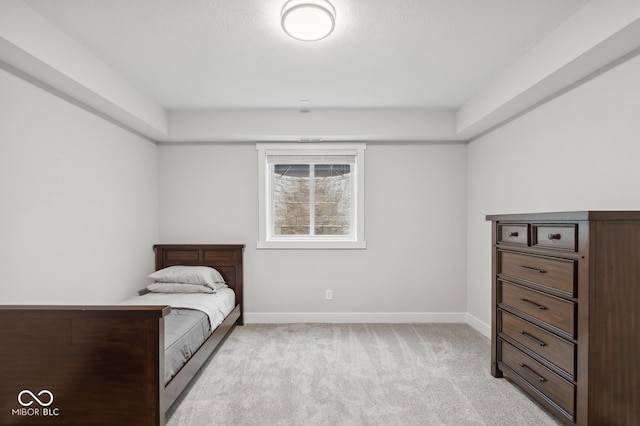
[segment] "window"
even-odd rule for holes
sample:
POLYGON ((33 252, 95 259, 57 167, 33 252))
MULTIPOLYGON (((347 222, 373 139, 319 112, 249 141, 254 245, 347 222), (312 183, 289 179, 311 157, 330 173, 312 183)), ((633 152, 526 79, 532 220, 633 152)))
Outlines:
POLYGON ((364 196, 363 185, 365 144, 297 144, 286 144, 258 144, 259 168, 259 214, 260 218, 258 248, 365 248, 364 235, 364 196))

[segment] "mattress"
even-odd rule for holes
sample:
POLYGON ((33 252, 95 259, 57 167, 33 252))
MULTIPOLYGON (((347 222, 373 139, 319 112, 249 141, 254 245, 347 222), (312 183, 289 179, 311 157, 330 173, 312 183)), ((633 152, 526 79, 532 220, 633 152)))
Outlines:
POLYGON ((169 382, 204 342, 210 334, 210 330, 209 320, 206 314, 202 311, 191 309, 172 309, 171 313, 165 317, 165 374, 165 384, 169 382))
POLYGON ((120 304, 133 305, 152 305, 171 306, 171 313, 164 318, 165 334, 165 384, 169 382, 182 367, 206 340, 213 331, 220 325, 235 306, 235 294, 231 288, 223 288, 212 294, 200 293, 189 294, 181 293, 170 294, 164 293, 150 293, 125 300, 120 304))

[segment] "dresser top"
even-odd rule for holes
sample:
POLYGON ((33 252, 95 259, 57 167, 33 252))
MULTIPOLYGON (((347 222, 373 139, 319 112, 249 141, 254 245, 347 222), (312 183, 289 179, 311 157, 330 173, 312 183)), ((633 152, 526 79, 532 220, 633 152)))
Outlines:
POLYGON ((573 211, 571 212, 550 212, 528 213, 490 215, 486 215, 486 220, 491 221, 582 221, 605 220, 609 221, 614 220, 640 220, 640 211, 573 211))

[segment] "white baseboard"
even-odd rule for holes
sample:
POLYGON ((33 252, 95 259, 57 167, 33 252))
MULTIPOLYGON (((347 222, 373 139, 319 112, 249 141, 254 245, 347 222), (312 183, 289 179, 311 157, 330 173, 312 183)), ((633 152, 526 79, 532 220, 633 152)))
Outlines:
POLYGON ((467 313, 244 313, 244 323, 251 323, 273 324, 277 323, 467 323, 467 313))
POLYGON ((478 318, 468 313, 466 314, 467 318, 466 323, 479 332, 488 338, 491 338, 491 326, 481 321, 478 318))
POLYGON ((244 312, 244 324, 271 324, 294 323, 464 323, 469 325, 476 330, 487 337, 490 337, 490 325, 486 324, 467 312, 455 313, 250 313, 244 312))

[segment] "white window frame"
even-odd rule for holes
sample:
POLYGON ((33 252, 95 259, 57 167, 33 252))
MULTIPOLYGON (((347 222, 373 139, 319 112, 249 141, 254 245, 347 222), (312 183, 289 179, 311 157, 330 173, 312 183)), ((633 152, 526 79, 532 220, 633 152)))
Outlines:
POLYGON ((259 237, 257 243, 257 249, 366 249, 366 243, 364 236, 364 154, 367 144, 361 143, 257 143, 256 147, 258 154, 259 208, 259 237), (272 235, 273 223, 271 215, 271 180, 270 171, 267 160, 269 156, 280 155, 302 156, 307 155, 355 155, 354 192, 352 198, 353 217, 352 222, 352 235, 348 236, 336 235, 326 235, 313 237, 294 235, 280 235, 276 237, 272 235))

